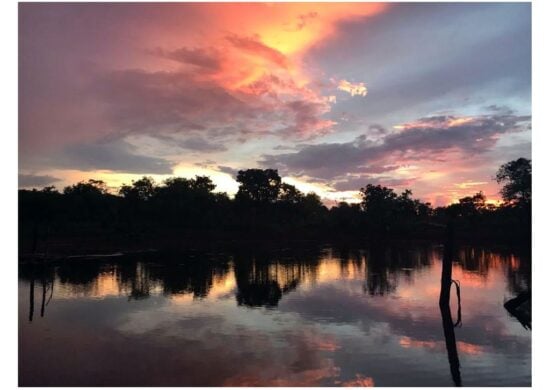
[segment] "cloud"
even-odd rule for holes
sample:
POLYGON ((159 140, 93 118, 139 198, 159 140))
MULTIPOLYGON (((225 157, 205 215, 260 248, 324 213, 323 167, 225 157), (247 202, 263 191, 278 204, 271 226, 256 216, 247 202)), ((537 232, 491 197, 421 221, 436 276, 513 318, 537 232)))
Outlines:
POLYGON ((331 131, 334 121, 322 118, 330 109, 330 105, 325 99, 319 98, 309 89, 296 86, 292 80, 285 80, 270 73, 242 88, 231 89, 215 78, 201 77, 190 71, 152 72, 136 69, 109 72, 99 75, 94 84, 93 93, 105 109, 105 116, 109 119, 112 134, 122 137, 126 135, 138 133, 157 135, 170 133, 185 134, 196 131, 206 133, 208 137, 233 141, 237 135, 247 135, 251 137, 273 134, 285 137, 314 137, 331 131))
MULTIPOLYGON (((117 6, 106 4, 73 5, 69 4, 29 4, 21 8, 22 29, 21 33, 20 144, 21 160, 33 160, 36 155, 51 156, 71 145, 102 142, 105 138, 123 140, 132 135, 178 134, 194 138, 199 130, 207 141, 241 142, 267 135, 314 138, 331 130, 332 121, 323 117, 330 111, 330 107, 309 68, 299 60, 302 54, 315 43, 333 34, 339 21, 372 16, 387 8, 380 4, 259 4, 174 4, 158 7, 136 4, 117 6), (298 20, 300 27, 290 32, 281 27, 298 20)), ((204 144, 189 141, 189 148, 213 150, 204 144)))
POLYGON ((394 178, 386 176, 378 177, 380 176, 364 175, 359 175, 357 176, 349 176, 344 179, 335 181, 331 184, 333 188, 338 191, 358 191, 367 184, 380 185, 391 188, 410 188, 416 180, 416 178, 394 178))
POLYGON ((354 83, 344 80, 340 80, 338 83, 337 89, 348 93, 352 96, 363 96, 363 97, 367 95, 367 89, 364 83, 360 82, 358 83, 354 83))
POLYGON ((232 122, 239 123, 238 119, 253 119, 257 114, 254 105, 243 102, 221 86, 209 81, 203 81, 196 79, 194 74, 185 72, 150 72, 142 70, 123 70, 109 72, 99 76, 95 85, 95 96, 105 105, 115 134, 119 136, 132 132, 150 133, 161 132, 184 132, 192 130, 202 130, 232 122))
MULTIPOLYGON (((415 161, 438 164, 439 174, 455 172, 452 181, 419 182, 419 188, 451 186, 468 180, 489 181, 488 174, 507 156, 517 158, 529 149, 529 135, 514 137, 505 133, 477 131, 474 125, 497 127, 491 123, 480 124, 480 114, 470 123, 459 123, 445 117, 429 120, 444 109, 457 108, 470 115, 485 112, 494 117, 530 112, 531 59, 531 9, 529 4, 448 4, 302 3, 167 4, 161 8, 137 4, 115 6, 105 3, 81 5, 37 3, 21 6, 20 57, 20 164, 28 172, 42 172, 38 161, 48 156, 51 164, 59 154, 59 165, 67 166, 66 149, 95 148, 108 142, 131 142, 140 149, 126 152, 143 157, 166 158, 191 165, 200 153, 228 152, 216 156, 216 166, 248 165, 262 154, 266 164, 277 164, 282 171, 307 173, 309 177, 338 182, 341 187, 361 175, 402 178, 401 172, 381 171, 375 174, 374 168, 415 161), (168 140, 155 151, 155 137, 168 140), (277 150, 279 143, 296 149, 277 150), (471 170, 459 172, 468 163, 471 170), (368 91, 368 100, 360 98, 368 91)), ((115 160, 114 170, 123 165, 115 160)))
POLYGON ((340 385, 344 387, 374 387, 375 383, 373 378, 371 377, 367 377, 361 374, 356 374, 356 375, 355 379, 351 379, 343 382, 340 385))
POLYGON ((325 69, 331 69, 333 73, 358 80, 368 75, 369 104, 364 104, 363 99, 348 99, 345 106, 347 111, 380 123, 418 116, 422 112, 433 112, 443 106, 448 107, 483 106, 489 101, 502 105, 513 105, 525 112, 530 111, 531 78, 531 4, 525 4, 418 4, 394 3, 384 12, 364 23, 342 22, 338 28, 338 34, 313 48, 308 54, 308 59, 325 69))
POLYGON ((388 131, 384 126, 377 124, 373 124, 369 126, 369 130, 380 134, 384 134, 388 132, 388 131))
POLYGON ((68 146, 61 152, 48 161, 50 165, 58 168, 71 169, 75 169, 84 171, 107 170, 117 172, 144 174, 172 174, 172 168, 174 164, 164 159, 136 154, 134 148, 124 141, 105 141, 103 142, 84 144, 77 144, 68 146))
POLYGON ((530 116, 502 115, 498 114, 464 118, 452 116, 442 116, 422 118, 416 121, 400 125, 400 130, 386 135, 380 142, 370 141, 364 134, 347 143, 326 143, 305 145, 300 151, 275 155, 264 155, 260 163, 265 166, 280 168, 284 173, 303 174, 320 179, 331 179, 350 173, 363 173, 372 165, 378 166, 393 165, 398 162, 421 160, 444 161, 457 157, 450 152, 458 153, 462 159, 489 151, 503 134, 526 130, 530 124, 530 116))
POLYGON ((293 134, 299 134, 307 137, 316 136, 330 132, 332 126, 336 124, 334 121, 320 118, 322 114, 326 113, 329 109, 327 105, 319 102, 312 102, 301 100, 295 100, 286 104, 285 107, 294 118, 294 123, 285 129, 286 133, 293 134))
POLYGON ((219 166, 221 165, 217 166, 217 170, 218 170, 221 172, 226 173, 232 176, 232 177, 236 177, 238 173, 239 169, 236 169, 231 167, 225 166, 219 166))
POLYGON ((181 47, 174 50, 167 50, 160 48, 151 51, 149 53, 184 64, 189 64, 209 72, 216 72, 222 70, 223 58, 222 54, 217 49, 209 47, 205 48, 193 48, 181 47))
POLYGON ((246 37, 235 35, 232 35, 225 37, 233 46, 246 52, 263 58, 283 68, 287 68, 289 65, 289 60, 283 53, 261 42, 258 36, 246 37))
POLYGON ((224 145, 208 141, 202 137, 198 136, 191 136, 182 139, 172 135, 157 134, 154 137, 162 141, 170 146, 175 146, 182 149, 190 150, 190 151, 207 153, 224 151, 228 149, 224 145))
POLYGON ((52 184, 56 182, 61 181, 61 179, 48 175, 23 174, 19 174, 19 187, 23 188, 32 187, 43 187, 52 184))
POLYGON ((459 149, 467 153, 481 153, 487 151, 494 146, 501 135, 529 129, 531 119, 530 115, 521 116, 506 114, 498 114, 473 117, 442 116, 422 118, 414 122, 401 125, 404 130, 387 136, 385 141, 387 150, 421 152, 437 152, 454 148, 459 149))
POLYGON ((228 149, 225 146, 216 144, 209 142, 202 138, 198 137, 191 137, 181 142, 180 145, 189 150, 207 152, 224 151, 228 149))

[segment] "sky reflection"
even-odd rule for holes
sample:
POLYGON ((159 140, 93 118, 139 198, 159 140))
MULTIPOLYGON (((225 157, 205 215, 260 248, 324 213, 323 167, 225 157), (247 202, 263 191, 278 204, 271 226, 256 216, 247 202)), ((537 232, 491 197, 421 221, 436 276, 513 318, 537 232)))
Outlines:
MULTIPOLYGON (((178 255, 175 260, 161 261, 153 256, 114 264, 102 263, 36 269, 22 264, 20 271, 20 385, 116 385, 347 386, 407 386, 452 385, 438 304, 442 248, 431 246, 354 249, 336 248, 291 251, 189 255, 178 255), (29 322, 29 289, 34 279, 34 316, 29 322), (41 317, 43 287, 52 295, 41 317)), ((506 312, 501 304, 530 285, 527 257, 502 251, 462 247, 456 254, 452 277, 460 280, 462 295, 462 326, 454 329, 464 385, 530 385, 531 334, 506 312)), ((456 301, 453 295, 451 311, 455 317, 456 301)))

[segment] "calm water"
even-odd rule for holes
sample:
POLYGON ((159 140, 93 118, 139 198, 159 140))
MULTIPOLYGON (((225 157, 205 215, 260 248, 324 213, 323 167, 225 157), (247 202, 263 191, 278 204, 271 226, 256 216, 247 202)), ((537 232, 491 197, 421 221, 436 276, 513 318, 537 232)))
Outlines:
MULTIPOLYGON (((330 248, 268 251, 256 250, 172 255, 146 254, 127 260, 75 263, 41 268, 20 265, 19 294, 19 385, 41 385, 310 386, 454 386, 438 301, 443 247, 431 245, 353 250, 330 248)), ((531 332, 507 312, 502 303, 530 287, 529 259, 517 253, 480 248, 462 247, 454 254, 453 276, 461 285, 461 324, 454 328, 461 383, 466 386, 529 386, 531 381, 531 332)), ((457 297, 453 287, 451 307, 453 321, 457 321, 457 297)))

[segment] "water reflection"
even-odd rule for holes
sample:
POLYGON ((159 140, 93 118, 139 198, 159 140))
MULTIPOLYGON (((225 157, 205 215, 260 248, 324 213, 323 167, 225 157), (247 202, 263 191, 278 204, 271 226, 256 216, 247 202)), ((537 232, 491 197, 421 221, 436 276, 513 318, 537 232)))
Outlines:
POLYGON ((308 386, 373 385, 389 386, 476 385, 530 385, 530 333, 502 307, 503 301, 529 289, 531 281, 528 257, 521 254, 482 248, 463 247, 447 252, 439 245, 394 246, 355 249, 343 247, 269 250, 237 250, 221 253, 150 254, 111 261, 84 261, 46 266, 20 264, 20 385, 213 385, 308 386), (452 278, 461 281, 462 327, 454 328, 458 321, 455 296, 446 300, 452 304, 436 306, 441 292, 441 258, 450 255, 452 278), (54 369, 47 364, 54 358, 60 363, 54 369), (136 364, 141 368, 139 375, 134 373, 136 364), (214 374, 211 366, 222 367, 214 374), (449 361, 445 368, 441 355, 449 361), (398 367, 401 375, 393 374, 398 367))
POLYGON ((460 370, 460 363, 458 354, 454 328, 461 324, 461 309, 460 286, 458 281, 452 279, 452 264, 454 252, 454 246, 451 238, 445 244, 442 262, 441 283, 439 302, 447 352, 451 373, 455 386, 462 386, 460 370), (456 287, 458 305, 457 318, 456 323, 453 323, 450 306, 451 300, 451 289, 454 283, 456 287))

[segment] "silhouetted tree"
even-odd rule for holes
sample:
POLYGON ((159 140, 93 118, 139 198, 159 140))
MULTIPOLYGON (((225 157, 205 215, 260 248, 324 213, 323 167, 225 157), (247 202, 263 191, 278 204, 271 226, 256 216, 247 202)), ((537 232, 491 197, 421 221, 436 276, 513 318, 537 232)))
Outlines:
POLYGON ((295 204, 300 203, 304 198, 304 194, 300 191, 294 186, 286 183, 281 183, 279 188, 279 192, 278 199, 282 202, 286 203, 295 204))
POLYGON ((269 169, 262 170, 260 169, 239 170, 236 180, 240 183, 238 192, 236 196, 237 199, 250 200, 258 202, 274 202, 278 199, 281 183, 281 178, 279 175, 277 170, 269 169))
POLYGON ((107 193, 107 187, 105 182, 101 180, 90 179, 86 182, 82 181, 74 185, 65 187, 63 193, 70 196, 77 196, 75 195, 86 197, 98 197, 107 193))
POLYGON ((174 234, 195 237, 220 236, 224 237, 269 238, 285 237, 298 239, 335 237, 342 238, 443 238, 448 230, 465 237, 486 238, 498 237, 505 240, 528 241, 531 233, 531 161, 523 158, 502 165, 497 173, 496 180, 504 185, 502 192, 505 203, 497 206, 487 204, 485 196, 482 192, 461 198, 457 203, 433 209, 430 204, 414 198, 411 189, 406 189, 398 195, 393 189, 378 185, 368 184, 360 190, 361 202, 357 204, 342 202, 329 210, 316 193, 304 194, 293 185, 283 182, 276 169, 251 169, 238 171, 239 189, 234 199, 223 193, 214 192, 217 187, 208 176, 198 176, 191 178, 172 177, 157 185, 151 177, 143 177, 121 187, 116 195, 111 194, 105 182, 92 179, 68 186, 60 194, 54 187, 19 191, 20 246, 33 251, 50 237, 86 237, 93 236, 116 237, 117 233, 125 237, 174 234))
POLYGON ((496 175, 496 181, 499 183, 505 183, 501 191, 502 198, 507 202, 524 204, 531 201, 532 170, 531 165, 531 160, 523 158, 519 158, 519 159, 503 164, 499 169, 496 175))
POLYGON ((481 192, 479 192, 474 195, 461 198, 458 203, 453 204, 448 206, 449 211, 453 214, 454 217, 462 217, 467 219, 471 222, 474 222, 475 218, 480 215, 485 208, 486 196, 481 192))
POLYGON ((144 177, 136 181, 132 181, 132 185, 123 184, 118 193, 125 198, 130 199, 141 201, 145 201, 151 198, 155 193, 155 184, 154 180, 150 177, 145 177, 144 177))
POLYGON ((378 185, 367 184, 367 186, 361 189, 362 200, 361 205, 366 214, 368 220, 376 225, 377 230, 385 233, 390 230, 390 221, 395 210, 397 195, 392 189, 378 185))

